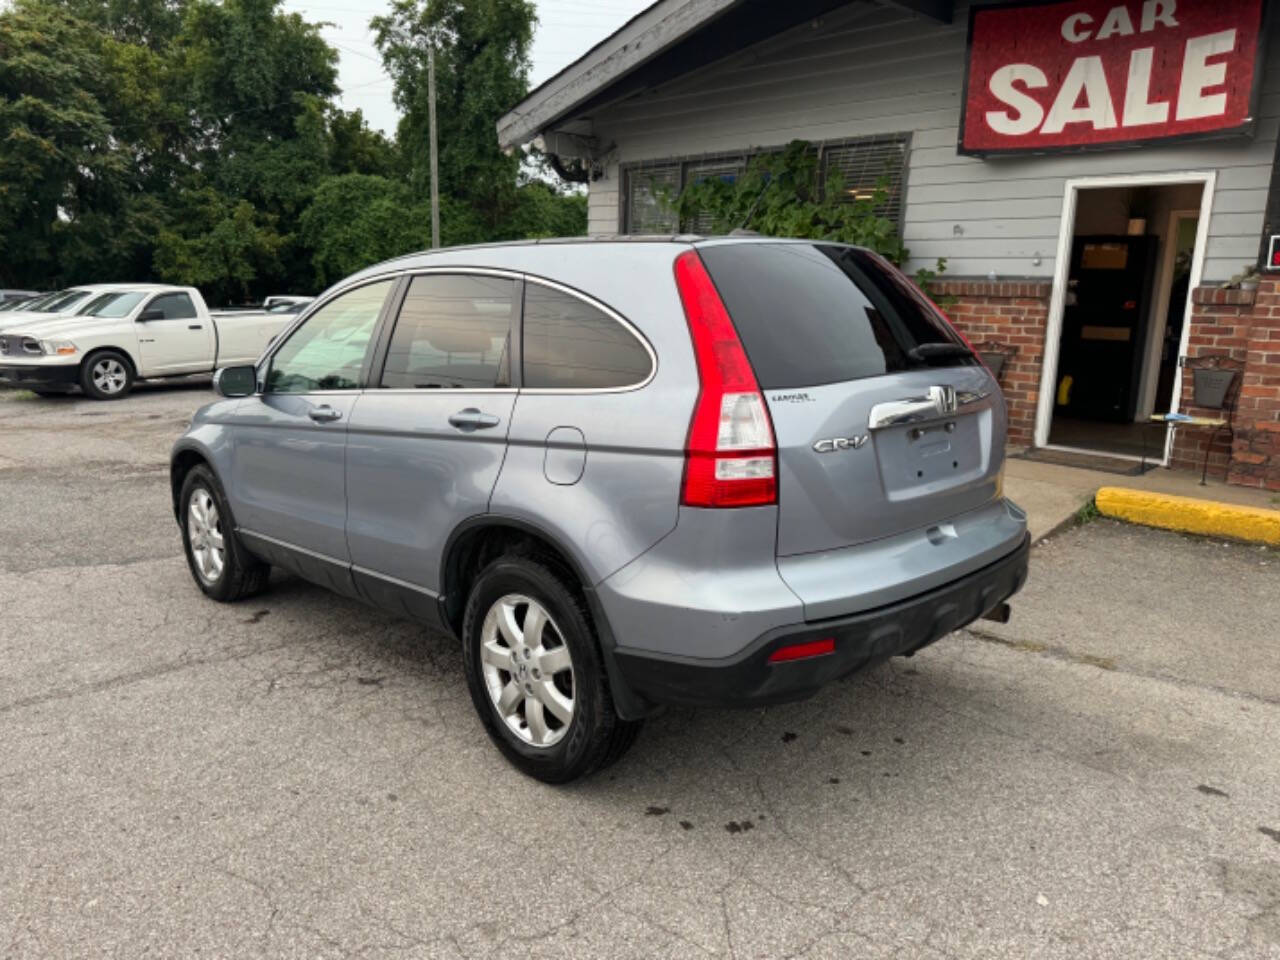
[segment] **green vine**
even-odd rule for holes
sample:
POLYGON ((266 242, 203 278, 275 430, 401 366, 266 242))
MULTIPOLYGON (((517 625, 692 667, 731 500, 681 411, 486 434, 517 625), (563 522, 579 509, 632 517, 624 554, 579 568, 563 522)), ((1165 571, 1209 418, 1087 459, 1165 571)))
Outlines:
MULTIPOLYGON (((803 238, 855 244, 872 250, 899 266, 909 258, 909 250, 903 243, 895 224, 880 213, 888 198, 888 177, 882 178, 871 192, 855 194, 853 202, 848 201, 844 179, 837 171, 822 175, 818 152, 809 141, 794 140, 779 152, 756 155, 749 161, 744 172, 731 181, 713 176, 688 185, 678 194, 655 185, 654 192, 660 203, 674 212, 682 226, 708 219, 713 233, 726 234, 734 230, 749 230, 768 236, 803 238)), ((940 257, 933 268, 918 269, 913 278, 925 293, 946 269, 946 260, 940 257)))

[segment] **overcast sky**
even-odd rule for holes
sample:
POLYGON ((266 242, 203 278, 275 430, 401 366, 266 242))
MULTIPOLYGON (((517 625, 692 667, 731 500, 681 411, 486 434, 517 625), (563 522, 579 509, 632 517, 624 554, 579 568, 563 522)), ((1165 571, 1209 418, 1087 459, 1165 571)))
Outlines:
MULTIPOLYGON (((284 8, 302 13, 312 21, 323 20, 333 25, 324 29, 324 37, 340 52, 339 84, 342 89, 341 102, 346 109, 361 109, 370 125, 393 135, 399 118, 392 101, 392 82, 384 72, 367 23, 390 5, 382 0, 374 0, 363 7, 360 0, 285 0, 284 8)), ((537 0, 538 21, 532 48, 532 87, 542 83, 650 4, 654 0, 537 0)))

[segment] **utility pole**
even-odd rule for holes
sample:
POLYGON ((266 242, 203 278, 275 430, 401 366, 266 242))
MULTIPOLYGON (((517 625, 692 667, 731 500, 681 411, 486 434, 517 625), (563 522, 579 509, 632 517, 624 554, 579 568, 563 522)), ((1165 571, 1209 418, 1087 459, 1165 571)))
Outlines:
POLYGON ((434 37, 428 49, 428 96, 431 182, 430 192, 431 210, 432 247, 437 249, 440 245, 440 231, 438 177, 436 98, 434 58, 434 37))

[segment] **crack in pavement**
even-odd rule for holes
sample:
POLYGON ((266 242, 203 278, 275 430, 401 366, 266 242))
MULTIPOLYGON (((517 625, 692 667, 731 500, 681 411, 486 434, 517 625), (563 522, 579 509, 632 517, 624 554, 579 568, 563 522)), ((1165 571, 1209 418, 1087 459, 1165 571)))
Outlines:
POLYGON ((205 666, 231 663, 301 645, 308 645, 317 642, 317 637, 309 636, 249 650, 242 650, 223 656, 202 657, 173 662, 131 672, 72 688, 52 691, 0 705, 0 715, 6 714, 51 702, 78 698, 128 686, 165 675, 205 666))
POLYGON ((1185 689, 1208 692, 1271 706, 1280 706, 1280 696, 1268 696, 1183 678, 1167 673, 1122 664, 1110 658, 1078 653, 1062 647, 1030 641, 1006 638, 969 625, 956 633, 959 638, 968 638, 1014 651, 1076 665, 1091 666, 1121 675, 1165 683, 1185 689))

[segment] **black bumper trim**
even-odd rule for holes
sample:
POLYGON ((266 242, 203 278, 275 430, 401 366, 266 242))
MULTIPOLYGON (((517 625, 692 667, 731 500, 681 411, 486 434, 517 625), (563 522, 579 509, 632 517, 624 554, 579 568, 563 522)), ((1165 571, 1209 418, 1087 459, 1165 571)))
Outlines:
POLYGON ((711 660, 648 654, 619 648, 614 651, 616 666, 630 688, 652 703, 698 706, 758 706, 807 698, 834 680, 894 656, 909 655, 976 620, 1017 592, 1026 582, 1030 547, 1029 534, 1017 549, 996 562, 925 594, 852 616, 786 626, 767 632, 734 658, 711 660), (835 653, 808 659, 770 664, 767 658, 781 646, 826 638, 835 638, 835 653))
POLYGON ((72 386, 77 384, 79 368, 78 364, 64 365, 20 365, 0 363, 0 385, 23 387, 30 386, 72 386))

